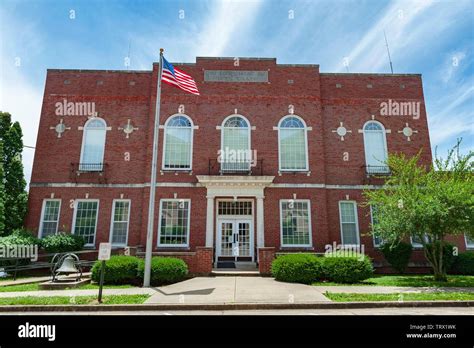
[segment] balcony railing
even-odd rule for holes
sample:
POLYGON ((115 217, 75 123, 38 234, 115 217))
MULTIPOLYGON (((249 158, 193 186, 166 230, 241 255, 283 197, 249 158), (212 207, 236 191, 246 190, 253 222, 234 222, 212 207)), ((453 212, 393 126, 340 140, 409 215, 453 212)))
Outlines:
POLYGON ((79 173, 80 172, 102 172, 104 168, 104 163, 78 163, 77 165, 79 173))
POLYGON ((76 183, 80 179, 81 182, 91 182, 95 181, 104 182, 106 181, 106 170, 109 164, 105 163, 71 163, 71 177, 76 183))
POLYGON ((373 175, 376 176, 387 176, 391 174, 390 168, 387 166, 377 166, 367 165, 362 167, 365 168, 365 173, 369 176, 373 175))
POLYGON ((208 175, 223 175, 227 174, 256 175, 263 175, 263 160, 227 160, 209 159, 208 175))

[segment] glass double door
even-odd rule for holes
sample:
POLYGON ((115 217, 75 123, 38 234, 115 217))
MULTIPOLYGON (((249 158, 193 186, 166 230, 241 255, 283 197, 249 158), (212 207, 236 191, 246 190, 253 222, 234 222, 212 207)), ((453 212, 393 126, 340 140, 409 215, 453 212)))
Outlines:
POLYGON ((224 220, 219 220, 218 227, 219 225, 218 254, 217 256, 221 259, 233 260, 237 261, 242 260, 251 260, 253 255, 252 230, 252 225, 251 220, 245 219, 228 219, 224 220))

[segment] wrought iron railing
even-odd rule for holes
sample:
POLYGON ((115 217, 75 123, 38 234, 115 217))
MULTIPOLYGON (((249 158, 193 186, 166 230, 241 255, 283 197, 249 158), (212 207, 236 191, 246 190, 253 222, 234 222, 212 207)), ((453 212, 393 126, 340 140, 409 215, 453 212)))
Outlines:
POLYGON ((217 175, 234 174, 257 175, 263 175, 263 160, 227 160, 209 159, 208 175, 217 175))
POLYGON ((366 168, 365 169, 365 173, 368 175, 375 175, 386 176, 391 174, 391 172, 389 166, 377 166, 367 165, 362 167, 366 168))
POLYGON ((77 165, 78 171, 83 172, 103 172, 104 168, 104 163, 78 163, 77 165))

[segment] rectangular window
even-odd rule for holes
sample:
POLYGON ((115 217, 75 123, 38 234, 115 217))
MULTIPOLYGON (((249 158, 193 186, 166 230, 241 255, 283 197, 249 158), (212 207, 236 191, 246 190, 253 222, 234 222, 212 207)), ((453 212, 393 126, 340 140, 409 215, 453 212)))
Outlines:
POLYGON ((342 244, 345 245, 359 245, 359 231, 357 215, 357 207, 356 202, 350 201, 339 201, 340 220, 340 224, 342 244))
POLYGON ((280 166, 280 170, 285 171, 301 171, 308 170, 307 160, 306 137, 305 129, 294 128, 296 129, 280 129, 280 166))
POLYGON ((112 245, 117 246, 126 246, 128 239, 129 220, 130 212, 130 200, 114 200, 112 212, 111 229, 111 241, 112 245))
POLYGON ((159 233, 158 240, 158 246, 185 247, 189 245, 190 208, 190 200, 174 199, 170 200, 161 200, 160 209, 159 233))
MULTIPOLYGON (((374 206, 370 206, 371 218, 372 232, 373 230, 373 225, 374 227, 377 223, 377 219, 376 216, 377 212, 377 208, 374 206)), ((377 248, 381 246, 383 242, 381 237, 373 235, 373 239, 374 247, 376 247, 377 248)))
POLYGON ((302 246, 306 247, 311 246, 311 230, 310 207, 310 202, 306 200, 280 200, 280 218, 282 246, 302 246))
MULTIPOLYGON (((410 237, 411 243, 414 249, 415 248, 423 248, 423 245, 420 237, 416 236, 412 236, 414 237, 410 237)), ((430 238, 426 235, 424 236, 425 242, 425 243, 429 243, 430 242, 430 238)))
POLYGON ((166 130, 165 149, 164 154, 164 169, 170 169, 183 170, 191 168, 191 163, 192 147, 191 143, 192 139, 192 127, 167 127, 166 130))
POLYGON ((474 238, 471 238, 466 235, 465 234, 465 238, 466 248, 470 249, 474 249, 474 238))
POLYGON ((61 200, 56 199, 56 200, 51 199, 43 200, 43 205, 42 210, 40 227, 40 231, 39 235, 41 239, 49 235, 56 234, 58 230, 58 225, 60 210, 61 200))
POLYGON ((250 201, 219 201, 218 204, 218 215, 252 215, 252 202, 250 201))
POLYGON ((80 236, 84 237, 86 246, 93 246, 95 242, 95 236, 96 232, 99 200, 77 200, 75 212, 74 221, 73 233, 80 236))

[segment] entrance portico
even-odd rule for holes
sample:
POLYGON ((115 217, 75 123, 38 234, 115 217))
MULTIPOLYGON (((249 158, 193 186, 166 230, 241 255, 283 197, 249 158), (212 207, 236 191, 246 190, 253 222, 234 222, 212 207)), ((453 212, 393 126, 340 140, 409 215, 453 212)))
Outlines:
POLYGON ((206 238, 206 247, 214 247, 216 262, 219 258, 237 261, 249 260, 254 262, 259 254, 254 252, 255 244, 257 249, 264 247, 264 189, 273 182, 274 176, 197 176, 199 184, 207 189, 206 238), (218 209, 225 207, 225 203, 230 201, 241 206, 240 210, 228 210, 218 209), (256 232, 256 244, 254 239, 254 224, 256 232))

